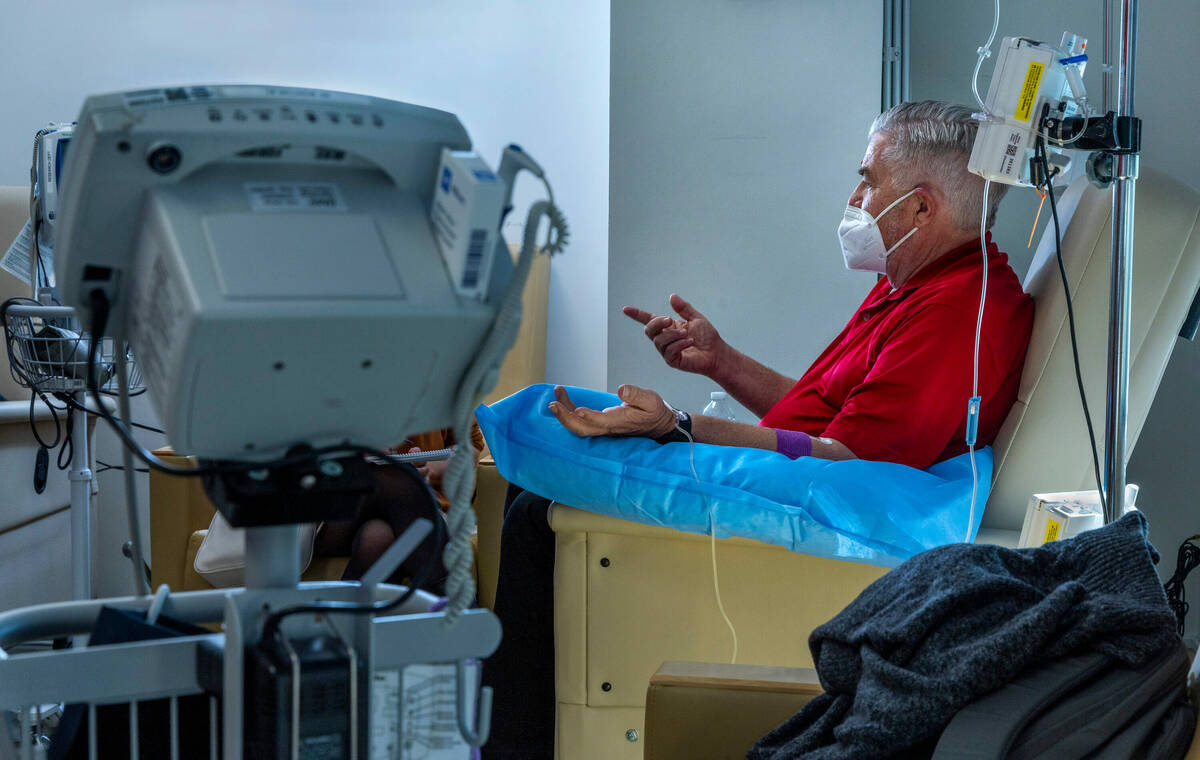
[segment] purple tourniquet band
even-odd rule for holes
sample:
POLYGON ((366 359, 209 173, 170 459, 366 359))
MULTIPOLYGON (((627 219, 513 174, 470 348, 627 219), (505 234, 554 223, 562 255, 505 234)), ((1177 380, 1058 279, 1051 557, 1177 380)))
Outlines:
POLYGON ((782 429, 776 429, 777 441, 777 451, 792 459, 809 456, 812 454, 812 439, 807 433, 782 429))

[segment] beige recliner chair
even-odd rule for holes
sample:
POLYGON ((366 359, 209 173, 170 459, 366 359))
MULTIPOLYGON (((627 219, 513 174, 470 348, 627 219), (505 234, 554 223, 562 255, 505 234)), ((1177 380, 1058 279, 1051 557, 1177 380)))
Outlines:
MULTIPOLYGON (((623 521, 554 504, 549 517, 557 539, 555 579, 557 753, 560 760, 641 758, 646 690, 651 676, 665 660, 729 662, 733 641, 714 600, 712 561, 708 537, 623 521)), ((1095 488, 1090 449, 1076 388, 1064 297, 1053 253, 1053 229, 1048 230, 1024 285, 1036 299, 1037 311, 1018 400, 994 445, 995 473, 978 541, 1015 546, 1030 493, 1095 488)), ((852 562, 815 558, 746 539, 717 540, 716 563, 722 598, 739 637, 738 663, 791 667, 812 667, 806 641, 810 631, 833 616, 886 569, 852 562)), ((1160 173, 1144 169, 1137 196, 1128 431, 1130 444, 1137 439, 1179 330, 1200 281, 1200 194, 1160 173)), ((1058 204, 1064 229, 1063 251, 1074 300, 1084 381, 1094 421, 1103 430, 1108 315, 1111 195, 1081 181, 1070 187, 1058 204)))

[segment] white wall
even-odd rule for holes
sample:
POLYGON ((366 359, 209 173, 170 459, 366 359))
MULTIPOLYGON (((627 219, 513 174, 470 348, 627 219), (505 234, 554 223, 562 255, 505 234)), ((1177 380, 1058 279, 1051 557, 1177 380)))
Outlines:
MULTIPOLYGON (((1140 485, 1139 505, 1150 519, 1151 539, 1163 555, 1159 575, 1168 578, 1175 568, 1177 547, 1189 536, 1200 533, 1200 508, 1196 505, 1200 486, 1200 469, 1193 465, 1200 456, 1200 405, 1195 401, 1196 383, 1200 373, 1200 346, 1179 340, 1127 468, 1127 479, 1140 485)), ((1161 170, 1196 188, 1200 173, 1200 158, 1192 125, 1200 122, 1200 101, 1177 83, 1200 67, 1200 56, 1191 40, 1200 24, 1200 5, 1193 0, 1164 0, 1140 5, 1135 92, 1135 113, 1143 119, 1143 166, 1161 170)), ((971 103, 970 80, 976 48, 985 41, 993 20, 991 3, 964 3, 953 0, 912 0, 912 98, 939 98, 971 103)), ((1033 0, 1003 0, 998 37, 1022 35, 1057 43, 1064 28, 1088 36, 1091 59, 1085 80, 1094 104, 1100 108, 1100 3, 1093 0, 1062 0, 1053 4, 1033 0)), ((996 230, 1003 248, 1006 244, 1021 275, 1030 261, 1023 249, 1037 203, 1032 191, 1017 191, 1004 200, 996 230)), ((1104 399, 1089 400, 1099 436, 1104 426, 1104 399)), ((1195 636, 1200 628, 1200 605, 1193 604, 1188 620, 1188 635, 1195 636)), ((1187 587, 1194 600, 1200 593, 1200 574, 1196 572, 1187 587)), ((981 77, 981 94, 989 78, 981 77)))
MULTIPOLYGON (((543 164, 572 228, 572 244, 552 265, 547 370, 552 380, 598 387, 604 383, 606 336, 609 6, 607 0, 442 0, 434 4, 392 0, 175 0, 65 0, 57 4, 5 2, 0 31, 0 50, 8 76, 0 106, 0 184, 27 184, 32 135, 45 122, 73 119, 87 94, 159 85, 190 83, 255 82, 349 90, 440 108, 458 114, 484 158, 495 164, 504 145, 516 140, 543 164)), ((512 240, 521 234, 524 207, 539 197, 541 186, 522 178, 516 191, 520 214, 504 232, 512 240)), ((102 480, 101 517, 107 527, 123 524, 122 512, 114 511, 113 472, 102 480)), ((122 541, 125 531, 114 527, 119 535, 102 537, 97 552, 107 558, 122 541)), ((126 583, 126 567, 101 573, 126 583)), ((103 452, 115 464, 117 451, 103 452)))
MULTIPOLYGON (((870 275, 845 271, 835 233, 866 145, 866 132, 879 107, 882 16, 878 0, 775 2, 732 2, 728 0, 618 0, 612 3, 612 117, 608 318, 609 389, 626 382, 652 387, 679 407, 699 412, 715 384, 667 368, 637 325, 619 312, 626 303, 669 314, 668 295, 677 291, 708 316, 731 344, 780 371, 797 378, 841 327, 874 282, 870 275)), ((741 409, 744 422, 754 418, 741 409)))

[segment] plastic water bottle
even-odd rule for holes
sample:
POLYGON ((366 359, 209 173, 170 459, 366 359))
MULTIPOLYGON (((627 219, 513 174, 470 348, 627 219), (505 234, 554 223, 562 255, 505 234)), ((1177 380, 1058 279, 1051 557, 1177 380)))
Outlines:
POLYGON ((723 391, 714 391, 710 393, 710 402, 701 413, 705 416, 715 417, 737 422, 737 419, 728 400, 728 394, 723 391))

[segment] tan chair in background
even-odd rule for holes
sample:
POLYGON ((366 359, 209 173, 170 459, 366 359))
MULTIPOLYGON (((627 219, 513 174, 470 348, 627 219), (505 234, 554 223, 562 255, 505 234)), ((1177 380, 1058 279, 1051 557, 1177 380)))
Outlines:
MULTIPOLYGON (((555 609, 558 760, 631 760, 642 756, 647 682, 664 661, 729 662, 734 644, 714 600, 712 561, 708 537, 633 523, 554 504, 549 519, 556 534, 555 609)), ((1036 491, 1064 491, 1095 488, 1090 449, 1079 403, 1066 320, 1066 304, 1054 259, 1039 251, 1025 285, 1037 302, 1034 328, 1017 402, 994 445, 995 473, 978 541, 1015 546, 1029 495, 1036 491)), ((886 569, 851 562, 816 558, 745 539, 718 539, 716 563, 722 599, 739 637, 738 663, 805 668, 813 666, 806 642, 810 631, 840 610, 886 569)), ((1160 173, 1144 169, 1137 190, 1128 436, 1131 448, 1140 432, 1181 325, 1200 281, 1200 194, 1160 173)), ((1073 295, 1085 384, 1095 423, 1103 429, 1109 292, 1110 194, 1077 182, 1059 202, 1064 231, 1063 251, 1073 295)))

